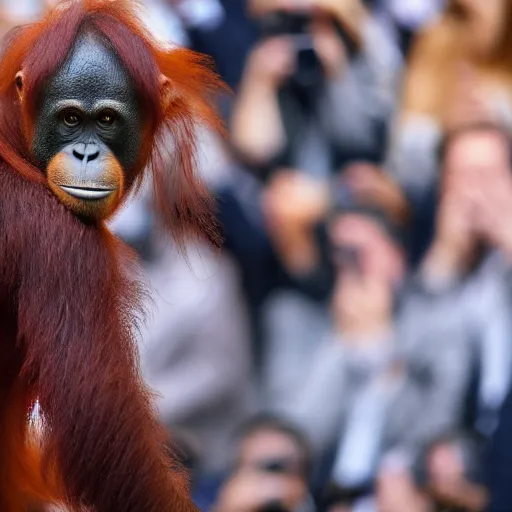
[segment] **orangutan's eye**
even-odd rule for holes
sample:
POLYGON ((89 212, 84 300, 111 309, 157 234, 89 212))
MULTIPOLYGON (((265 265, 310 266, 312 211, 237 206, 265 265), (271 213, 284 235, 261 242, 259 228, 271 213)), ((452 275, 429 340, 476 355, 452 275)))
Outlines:
POLYGON ((68 111, 63 114, 63 120, 66 125, 70 127, 75 127, 80 124, 81 120, 81 118, 76 112, 72 111, 68 111))
POLYGON ((106 127, 111 126, 116 120, 116 114, 111 111, 103 111, 98 117, 98 122, 101 126, 106 127))

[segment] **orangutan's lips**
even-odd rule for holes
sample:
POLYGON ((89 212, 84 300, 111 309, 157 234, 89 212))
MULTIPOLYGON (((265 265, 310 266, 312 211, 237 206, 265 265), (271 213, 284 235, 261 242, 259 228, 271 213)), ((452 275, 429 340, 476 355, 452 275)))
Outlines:
POLYGON ((115 189, 109 188, 99 188, 70 186, 64 185, 59 185, 61 189, 71 196, 83 200, 98 200, 103 199, 115 192, 115 189))

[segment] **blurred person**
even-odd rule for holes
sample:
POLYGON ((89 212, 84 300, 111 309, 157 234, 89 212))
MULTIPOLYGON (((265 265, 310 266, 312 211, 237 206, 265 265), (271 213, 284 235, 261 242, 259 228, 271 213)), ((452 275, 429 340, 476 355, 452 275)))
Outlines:
POLYGON ((362 155, 375 159, 381 151, 388 119, 393 109, 397 71, 401 65, 400 56, 375 24, 360 0, 352 0, 346 5, 330 2, 291 3, 256 0, 249 2, 250 11, 263 35, 248 57, 231 119, 231 148, 244 169, 220 195, 219 212, 228 248, 239 262, 251 308, 257 354, 260 362, 267 330, 275 337, 285 328, 279 319, 289 317, 286 323, 296 322, 306 315, 316 317, 331 289, 331 276, 318 261, 322 258, 313 242, 317 225, 323 221, 323 212, 329 207, 319 206, 331 175, 339 171, 344 162, 362 155), (267 321, 267 310, 277 310, 267 321))
MULTIPOLYGON (((433 321, 442 326, 448 319, 463 326, 467 345, 471 348, 473 365, 472 377, 464 423, 457 429, 446 432, 426 450, 424 461, 425 473, 421 479, 438 501, 476 511, 485 508, 487 474, 485 462, 490 443, 499 420, 500 410, 510 385, 512 358, 510 312, 512 305, 511 259, 512 255, 512 181, 511 148, 508 133, 493 125, 479 124, 456 131, 446 140, 441 152, 442 177, 439 194, 440 204, 434 241, 420 269, 416 299, 433 321)), ((390 478, 383 481, 383 495, 389 497, 396 496, 396 483, 390 478)))
POLYGON ((334 277, 328 251, 328 244, 324 221, 331 207, 332 199, 328 184, 292 169, 282 169, 272 176, 262 197, 263 212, 268 234, 280 263, 294 279, 295 287, 277 289, 267 300, 263 309, 263 323, 266 342, 266 353, 263 363, 263 399, 270 408, 286 402, 291 393, 295 393, 297 383, 302 378, 304 366, 308 365, 318 346, 318 339, 330 329, 328 303, 334 277))
POLYGON ((376 158, 382 152, 387 122, 393 110, 397 76, 401 63, 400 57, 379 28, 360 0, 341 2, 326 0, 314 0, 303 2, 287 2, 280 0, 253 0, 250 4, 251 11, 263 28, 263 39, 257 44, 248 58, 231 123, 232 140, 235 150, 245 163, 257 168, 263 177, 275 167, 294 168, 324 178, 341 168, 343 164, 354 158, 376 158))
MULTIPOLYGON (((231 140, 233 151, 245 168, 251 170, 256 179, 243 176, 222 194, 221 215, 228 246, 240 263, 254 314, 255 331, 261 341, 264 337, 264 330, 271 330, 276 338, 283 325, 262 328, 260 318, 267 315, 266 310, 278 308, 277 302, 293 316, 288 323, 299 321, 304 315, 315 316, 330 292, 331 277, 324 267, 316 263, 321 259, 314 241, 316 226, 323 221, 328 206, 322 205, 331 175, 339 171, 344 162, 363 156, 373 159, 381 152, 388 119, 393 109, 397 72, 401 65, 400 56, 375 24, 360 0, 351 0, 347 3, 316 1, 303 3, 255 0, 249 3, 250 11, 261 29, 262 37, 248 58, 231 119, 231 140)), ((266 325, 286 315, 275 313, 266 325)))
POLYGON ((396 213, 391 213, 374 199, 364 201, 344 185, 338 189, 339 205, 328 225, 329 240, 336 273, 335 288, 332 300, 332 324, 327 336, 318 335, 316 352, 310 355, 309 366, 302 366, 302 374, 277 409, 301 425, 310 437, 318 454, 331 454, 330 479, 353 497, 351 506, 363 506, 361 500, 372 496, 379 468, 385 458, 392 455, 396 463, 410 470, 426 445, 447 429, 454 427, 460 419, 469 372, 470 353, 459 325, 450 323, 439 326, 420 308, 409 302, 409 295, 405 254, 406 240, 406 218, 398 221, 396 213))
MULTIPOLYGON (((283 266, 298 282, 301 278, 312 287, 315 281, 321 289, 327 290, 327 280, 332 280, 332 275, 325 269, 328 257, 325 250, 326 240, 319 240, 319 236, 326 231, 319 231, 325 224, 326 220, 336 201, 331 194, 331 188, 336 181, 334 177, 326 183, 293 169, 280 169, 270 180, 262 196, 262 210, 268 234, 283 266)), ((377 202, 395 219, 409 215, 409 206, 400 190, 388 176, 364 162, 358 162, 349 167, 343 175, 343 181, 350 190, 366 203, 377 202)))
POLYGON ((434 19, 414 37, 404 78, 398 110, 392 125, 387 153, 383 164, 404 189, 410 202, 414 205, 414 239, 411 243, 412 259, 416 265, 425 254, 434 235, 435 197, 439 172, 436 149, 446 135, 459 126, 478 121, 492 121, 510 129, 512 108, 511 95, 511 69, 507 55, 510 51, 511 3, 507 0, 493 0, 486 2, 475 0, 447 0, 442 15, 434 19))
POLYGON ((386 165, 403 185, 411 201, 416 204, 426 200, 429 191, 435 186, 438 176, 436 148, 446 134, 464 125, 485 121, 498 123, 510 130, 512 118, 512 68, 508 56, 512 48, 511 24, 512 20, 512 6, 508 0, 448 0, 443 15, 422 32, 414 43, 406 73, 400 106, 392 136, 386 165))
POLYGON ((312 461, 309 445, 305 436, 293 425, 277 417, 261 413, 243 425, 237 437, 237 446, 232 473, 222 488, 213 512, 314 512, 315 508, 308 489, 312 461))

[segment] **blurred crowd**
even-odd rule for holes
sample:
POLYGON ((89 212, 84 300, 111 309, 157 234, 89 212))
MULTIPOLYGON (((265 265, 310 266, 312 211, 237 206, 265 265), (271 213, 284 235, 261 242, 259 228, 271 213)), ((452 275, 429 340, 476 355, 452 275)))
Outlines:
MULTIPOLYGON (((158 409, 171 434, 171 446, 191 471, 194 499, 203 512, 433 512, 438 510, 512 512, 512 287, 512 0, 143 0, 148 26, 164 42, 186 46, 210 55, 218 71, 235 93, 217 100, 230 132, 227 140, 214 133, 200 132, 201 172, 216 198, 218 221, 225 243, 221 253, 193 240, 186 249, 186 258, 162 233, 147 188, 112 221, 112 228, 140 254, 154 296, 141 340, 143 369, 150 386, 156 390, 158 409)), ((39 17, 53 0, 1 0, 0 31, 39 17)))

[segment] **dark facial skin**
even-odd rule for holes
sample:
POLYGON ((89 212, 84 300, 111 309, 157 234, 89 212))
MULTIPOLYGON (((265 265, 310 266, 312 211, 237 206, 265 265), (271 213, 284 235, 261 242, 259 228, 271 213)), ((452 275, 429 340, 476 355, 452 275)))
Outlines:
POLYGON ((106 217, 117 205, 123 193, 125 177, 129 176, 136 162, 141 142, 140 111, 136 95, 129 76, 115 52, 102 41, 101 37, 93 33, 87 33, 80 36, 66 61, 44 88, 39 100, 40 108, 36 121, 32 148, 33 156, 41 167, 46 170, 50 186, 61 200, 77 213, 83 216, 99 219, 106 217))

